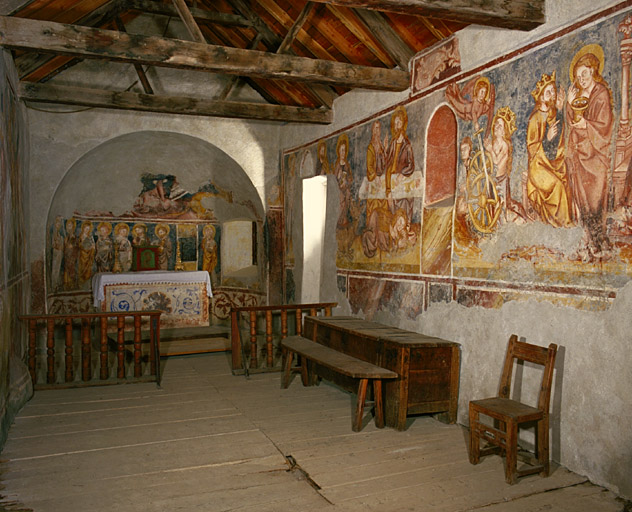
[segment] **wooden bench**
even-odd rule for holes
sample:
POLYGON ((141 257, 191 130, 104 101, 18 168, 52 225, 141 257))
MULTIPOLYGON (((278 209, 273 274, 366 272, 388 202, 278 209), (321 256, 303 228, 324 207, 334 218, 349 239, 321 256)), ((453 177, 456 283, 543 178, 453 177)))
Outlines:
POLYGON ((321 365, 337 373, 359 380, 357 395, 357 401, 355 409, 355 418, 352 418, 352 430, 357 432, 361 430, 368 383, 369 379, 373 382, 375 417, 376 428, 384 428, 384 417, 382 395, 382 379, 397 379, 397 373, 392 371, 361 360, 315 342, 301 336, 291 336, 281 340, 281 346, 287 351, 285 359, 282 381, 282 389, 288 388, 295 353, 301 356, 301 372, 303 384, 308 386, 313 382, 308 367, 308 361, 321 365))

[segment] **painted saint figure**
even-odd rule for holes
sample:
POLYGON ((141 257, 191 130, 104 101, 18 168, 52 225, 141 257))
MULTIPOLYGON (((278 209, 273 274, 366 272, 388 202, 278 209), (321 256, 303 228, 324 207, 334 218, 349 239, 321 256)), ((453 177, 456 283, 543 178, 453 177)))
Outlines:
POLYGON ((125 223, 120 223, 115 226, 115 255, 114 272, 126 272, 130 271, 132 264, 132 245, 128 237, 129 235, 129 225, 125 223))
POLYGON ((79 249, 77 243, 77 238, 75 233, 76 227, 76 222, 74 218, 66 220, 66 236, 64 242, 64 277, 63 281, 65 290, 74 290, 77 286, 77 265, 79 253, 79 249))
POLYGON ((339 245, 339 249, 342 255, 348 258, 353 256, 351 247, 353 242, 352 222, 353 220, 351 211, 353 174, 348 160, 349 144, 348 134, 344 133, 339 136, 336 147, 336 153, 337 157, 334 166, 334 174, 337 180, 340 192, 340 210, 337 223, 339 245))
POLYGON ((215 284, 216 278, 216 268, 218 260, 217 245, 215 238, 216 229, 212 224, 208 224, 203 227, 202 246, 202 269, 208 272, 212 284, 215 284))
POLYGON ((568 92, 566 118, 568 129, 567 166, 573 204, 579 221, 584 228, 586 247, 580 250, 579 255, 581 259, 588 261, 607 256, 611 250, 606 231, 607 200, 608 192, 608 178, 611 162, 611 155, 610 151, 614 121, 612 95, 607 83, 602 76, 604 61, 603 49, 595 43, 584 47, 575 55, 570 67, 571 85, 568 92))
POLYGON ((145 246, 149 245, 147 234, 147 228, 146 224, 142 223, 138 223, 133 226, 132 231, 133 238, 132 239, 132 246, 134 247, 145 246))
POLYGON ((528 170, 527 193, 530 205, 541 220, 556 227, 565 227, 571 225, 571 210, 565 158, 564 127, 561 115, 565 100, 565 92, 556 88, 555 70, 551 75, 544 74, 531 93, 535 101, 535 106, 529 118, 527 132, 528 170))
POLYGON ((95 260, 97 272, 110 272, 112 269, 114 257, 113 244, 112 240, 110 236, 112 229, 110 222, 100 222, 97 227, 97 235, 95 260))
POLYGON ((161 270, 168 270, 170 265, 172 250, 172 243, 168 236, 170 229, 169 225, 162 223, 155 225, 155 231, 156 237, 153 241, 153 245, 158 246, 158 265, 161 270))
POLYGON ((452 83, 447 86, 445 93, 446 100, 450 103, 460 118, 474 123, 474 132, 478 131, 480 127, 480 121, 483 116, 487 116, 486 126, 484 137, 488 137, 491 127, 491 117, 494 111, 495 101, 495 88, 488 78, 477 76, 468 81, 460 91, 456 83, 452 83))
POLYGON ((324 140, 319 140, 317 147, 317 152, 318 160, 316 172, 317 175, 324 175, 331 174, 330 164, 328 159, 327 152, 326 144, 324 140))
POLYGON ((92 232, 93 228, 93 225, 91 221, 83 221, 79 239, 79 251, 78 274, 78 283, 79 287, 82 287, 89 282, 92 276, 96 249, 95 243, 92 232))
POLYGON ((385 174, 385 190, 386 198, 393 202, 389 204, 393 214, 399 208, 404 210, 410 223, 413 216, 413 199, 409 197, 401 198, 392 198, 392 192, 393 178, 396 174, 400 174, 404 176, 411 176, 415 170, 414 155, 411 143, 407 135, 408 118, 407 113, 404 107, 400 106, 396 108, 391 117, 391 134, 392 138, 386 151, 385 174))

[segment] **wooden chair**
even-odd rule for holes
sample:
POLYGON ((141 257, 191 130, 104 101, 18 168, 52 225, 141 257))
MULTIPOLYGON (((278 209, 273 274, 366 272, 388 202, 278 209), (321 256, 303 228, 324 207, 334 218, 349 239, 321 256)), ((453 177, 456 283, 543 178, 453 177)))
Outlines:
POLYGON ((470 402, 469 409, 470 433, 470 463, 477 464, 482 456, 494 453, 505 453, 505 477, 508 484, 515 484, 517 477, 538 473, 542 476, 549 476, 549 409, 553 372, 558 345, 551 343, 547 348, 518 341, 516 334, 510 337, 499 389, 498 396, 470 402), (536 408, 510 398, 514 360, 526 361, 543 366, 542 379, 536 408), (536 457, 524 457, 520 454, 521 461, 527 462, 530 466, 517 470, 518 448, 518 429, 522 424, 537 424, 536 433, 536 457), (494 427, 480 421, 480 414, 493 418, 494 427), (489 444, 481 450, 480 444, 481 438, 489 444))

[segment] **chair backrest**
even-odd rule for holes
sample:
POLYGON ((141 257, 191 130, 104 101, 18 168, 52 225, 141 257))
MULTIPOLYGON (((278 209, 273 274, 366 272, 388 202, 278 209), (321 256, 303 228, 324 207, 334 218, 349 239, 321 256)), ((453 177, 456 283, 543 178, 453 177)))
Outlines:
POLYGON ((519 360, 526 361, 543 366, 542 380, 538 397, 538 401, 537 408, 547 413, 549 412, 549 407, 553 373, 558 345, 551 343, 548 348, 519 341, 517 335, 514 334, 510 336, 502 375, 499 390, 499 396, 503 398, 510 398, 510 394, 514 361, 519 360))

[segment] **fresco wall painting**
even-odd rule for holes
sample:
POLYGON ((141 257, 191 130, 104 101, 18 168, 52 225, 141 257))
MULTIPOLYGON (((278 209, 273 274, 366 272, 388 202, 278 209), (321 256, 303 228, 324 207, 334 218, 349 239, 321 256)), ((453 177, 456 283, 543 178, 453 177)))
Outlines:
MULTIPOLYGON (((164 271, 191 270, 208 271, 211 281, 214 295, 210 312, 218 319, 228 319, 231 304, 260 302, 260 293, 250 294, 236 283, 223 287, 221 281, 221 253, 222 225, 203 200, 210 197, 229 197, 228 193, 209 183, 193 194, 187 192, 178 185, 177 177, 173 175, 144 173, 140 178, 142 189, 132 208, 118 217, 109 212, 77 212, 70 218, 56 217, 49 228, 49 239, 47 244, 48 308, 51 313, 86 311, 92 310, 91 278, 98 272, 132 272, 143 269, 137 257, 141 248, 155 248, 156 260, 151 266, 164 271)), ((154 308, 154 302, 140 302, 134 298, 129 301, 130 307, 154 308)), ((207 305, 196 307, 194 316, 208 317, 207 305)))
MULTIPOLYGON (((386 295, 414 315, 421 301, 425 309, 430 302, 453 300, 469 306, 499 307, 507 301, 534 298, 586 309, 606 309, 632 273, 632 136, 630 126, 630 65, 632 58, 632 13, 619 5, 482 67, 462 74, 456 39, 414 59, 410 100, 324 138, 284 152, 285 198, 295 195, 296 177, 288 174, 290 161, 308 152, 315 163, 313 174, 334 174, 340 190, 336 267, 353 310, 370 312, 387 307, 386 295), (409 306, 403 297, 409 293, 416 298, 409 306)), ((296 220, 285 212, 286 270, 291 273, 296 220)))

